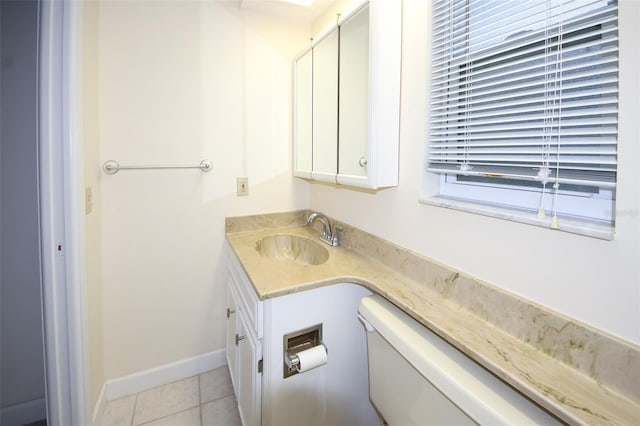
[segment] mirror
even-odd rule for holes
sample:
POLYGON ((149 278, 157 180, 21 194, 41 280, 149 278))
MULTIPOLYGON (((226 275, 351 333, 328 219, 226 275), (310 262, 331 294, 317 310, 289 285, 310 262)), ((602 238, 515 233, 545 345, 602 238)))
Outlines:
POLYGON ((339 86, 339 131, 338 142, 339 156, 338 173, 344 175, 367 176, 368 145, 369 65, 369 6, 359 11, 340 26, 340 63, 339 86))
POLYGON ((313 103, 312 175, 314 179, 334 181, 337 170, 337 154, 338 116, 337 112, 338 98, 338 32, 337 27, 313 47, 313 103))
POLYGON ((312 106, 313 94, 312 75, 313 70, 312 51, 310 50, 296 61, 295 72, 294 107, 295 121, 294 132, 294 156, 295 162, 294 169, 297 176, 311 178, 312 162, 312 106))

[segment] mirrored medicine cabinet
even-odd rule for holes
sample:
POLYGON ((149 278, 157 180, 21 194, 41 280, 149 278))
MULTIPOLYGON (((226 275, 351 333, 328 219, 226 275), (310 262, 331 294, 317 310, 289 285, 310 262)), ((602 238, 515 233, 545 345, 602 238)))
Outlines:
POLYGON ((294 175, 302 178, 373 189, 396 186, 398 181, 401 27, 401 1, 370 0, 354 6, 352 10, 341 14, 335 26, 325 31, 315 38, 310 49, 296 59, 294 71, 294 175))

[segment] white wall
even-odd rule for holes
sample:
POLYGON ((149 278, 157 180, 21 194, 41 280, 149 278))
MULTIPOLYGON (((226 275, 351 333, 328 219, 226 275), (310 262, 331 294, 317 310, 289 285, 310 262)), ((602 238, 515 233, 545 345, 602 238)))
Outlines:
POLYGON ((637 78, 640 73, 639 57, 637 46, 640 42, 640 3, 629 0, 620 2, 620 64, 619 165, 617 201, 616 234, 614 241, 605 241, 457 211, 419 204, 418 200, 422 190, 424 145, 427 123, 429 16, 429 1, 405 0, 403 15, 403 46, 400 163, 400 183, 398 187, 372 194, 317 184, 311 186, 311 207, 451 266, 459 270, 634 343, 640 343, 640 178, 637 164, 640 157, 639 90, 637 78))
POLYGON ((624 0, 621 5, 620 165, 616 240, 607 242, 425 205, 417 203, 422 189, 428 65, 428 2, 404 0, 404 8, 400 186, 373 194, 307 182, 291 177, 291 60, 308 44, 309 26, 237 9, 236 2, 100 2, 87 9, 92 15, 85 21, 85 119, 87 185, 92 185, 95 206, 88 218, 89 295, 93 402, 101 382, 224 347, 226 266, 223 253, 224 217, 312 207, 536 302, 636 343, 640 341, 639 257, 640 253, 638 150, 638 86, 633 76, 638 74, 638 57, 632 46, 638 42, 638 5, 624 0), (214 171, 123 171, 112 177, 101 172, 102 162, 112 158, 123 164, 168 164, 197 163, 205 157, 213 161, 214 171), (250 197, 235 196, 235 177, 249 176, 250 197))
POLYGON ((309 37, 314 37, 331 27, 335 27, 338 14, 343 13, 343 11, 350 11, 366 0, 336 0, 327 6, 325 11, 312 21, 311 25, 309 37))
POLYGON ((91 393, 87 397, 88 406, 93 411, 105 381, 104 360, 104 353, 102 283, 102 227, 100 203, 101 191, 100 179, 102 171, 95 165, 100 163, 99 128, 99 90, 98 86, 99 66, 98 58, 99 46, 99 2, 85 2, 83 6, 82 73, 82 128, 85 169, 85 186, 90 193, 88 203, 85 209, 86 263, 86 284, 85 291, 86 297, 88 355, 90 376, 88 379, 91 393))
POLYGON ((45 393, 41 301, 38 214, 37 154, 38 150, 36 129, 37 105, 36 101, 37 61, 37 1, 5 2, 1 4, 1 93, 1 202, 1 269, 0 322, 1 326, 0 359, 0 405, 2 409, 12 406, 19 411, 11 416, 4 410, 0 423, 9 425, 17 421, 32 421, 45 416, 44 409, 33 418, 33 413, 26 413, 19 409, 22 404, 41 399, 39 406, 43 407, 45 393))
POLYGON ((291 61, 307 42, 308 26, 237 10, 237 2, 149 2, 100 2, 98 15, 97 62, 98 131, 94 143, 100 145, 100 161, 85 165, 89 173, 99 173, 101 225, 101 275, 103 322, 104 377, 111 379, 224 347, 226 273, 223 250, 225 216, 307 208, 309 201, 309 184, 291 177, 291 61), (112 176, 100 172, 101 164, 110 158, 126 164, 196 164, 206 157, 213 162, 213 171, 207 174, 197 170, 122 171, 112 176), (236 197, 236 176, 249 176, 250 196, 236 197))

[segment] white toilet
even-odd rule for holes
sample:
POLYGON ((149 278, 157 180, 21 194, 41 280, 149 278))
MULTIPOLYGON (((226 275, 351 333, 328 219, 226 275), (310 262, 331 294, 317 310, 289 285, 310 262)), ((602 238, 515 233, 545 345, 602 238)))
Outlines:
POLYGON ((469 424, 494 425, 548 425, 561 423, 541 408, 522 396, 462 353, 381 297, 375 295, 363 298, 359 308, 360 318, 367 330, 367 338, 369 373, 369 392, 371 401, 389 426, 464 425, 469 424))

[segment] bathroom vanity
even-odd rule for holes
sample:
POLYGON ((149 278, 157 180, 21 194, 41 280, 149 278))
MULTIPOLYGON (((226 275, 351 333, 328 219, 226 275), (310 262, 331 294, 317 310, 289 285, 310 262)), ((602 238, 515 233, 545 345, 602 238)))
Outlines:
MULTIPOLYGON (((328 255, 325 260, 304 259, 305 264, 277 261, 273 252, 265 253, 260 242, 275 235, 286 235, 317 243, 321 227, 305 226, 309 211, 226 219, 226 228, 229 247, 229 304, 230 314, 228 346, 229 363, 244 425, 253 424, 377 424, 375 417, 359 423, 355 418, 340 417, 342 412, 333 401, 358 395, 346 405, 353 408, 365 399, 368 406, 361 413, 371 412, 367 390, 355 387, 343 394, 332 388, 326 375, 333 363, 350 366, 336 375, 357 373, 354 377, 365 377, 363 356, 354 356, 351 364, 339 358, 343 343, 350 356, 358 352, 365 354, 365 327, 357 321, 359 300, 371 293, 392 304, 420 330, 433 334, 458 357, 460 365, 467 363, 481 370, 511 393, 524 396, 527 402, 552 415, 551 419, 572 424, 638 424, 640 420, 639 390, 640 352, 638 348, 597 332, 472 278, 343 223, 340 247, 323 246, 328 255), (323 339, 328 351, 326 364, 292 377, 284 378, 284 335, 324 323, 323 339), (286 410, 314 399, 321 394, 321 404, 310 409, 317 417, 300 418, 286 410), (340 309, 347 313, 337 321, 345 331, 336 332, 330 322, 340 309), (542 336, 563 329, 567 337, 554 335, 554 339, 529 339, 530 335, 542 336), (567 362, 566 352, 581 362, 574 365, 567 362), (320 417, 330 412, 337 413, 335 418, 320 417), (611 363, 597 362, 606 357, 611 363)), ((359 380, 349 376, 348 383, 359 380)))
POLYGON ((229 270, 227 317, 227 354, 229 367, 243 425, 271 425, 275 426, 298 425, 338 425, 369 426, 381 423, 369 401, 367 379, 366 341, 362 325, 356 320, 360 299, 373 293, 359 285, 343 283, 259 301, 256 293, 235 254, 229 250, 228 264, 229 270), (312 332, 319 329, 317 344, 324 344, 328 351, 326 364, 301 373, 286 367, 284 360, 287 344, 303 334, 312 332))

